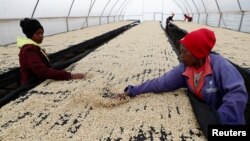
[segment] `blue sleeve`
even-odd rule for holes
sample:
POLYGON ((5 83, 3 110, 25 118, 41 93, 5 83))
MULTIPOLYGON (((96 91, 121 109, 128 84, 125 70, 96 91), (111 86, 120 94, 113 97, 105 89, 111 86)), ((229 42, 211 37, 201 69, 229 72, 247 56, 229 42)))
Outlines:
POLYGON ((245 122, 244 113, 248 98, 248 94, 247 94, 243 79, 241 75, 236 68, 227 62, 226 64, 221 66, 219 73, 220 73, 220 79, 222 91, 223 95, 222 104, 217 111, 218 111, 221 120, 223 124, 245 124, 245 122))
POLYGON ((156 93, 167 92, 175 90, 182 87, 186 86, 185 80, 182 75, 182 73, 183 65, 180 65, 176 67, 162 76, 158 78, 151 80, 149 80, 139 85, 135 86, 130 85, 127 87, 127 91, 130 97, 131 96, 135 96, 141 94, 148 93, 152 93, 150 92, 156 93))

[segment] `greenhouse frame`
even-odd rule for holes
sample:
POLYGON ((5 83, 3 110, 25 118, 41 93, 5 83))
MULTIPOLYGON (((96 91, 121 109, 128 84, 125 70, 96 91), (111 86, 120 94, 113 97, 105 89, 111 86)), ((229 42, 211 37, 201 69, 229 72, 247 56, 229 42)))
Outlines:
POLYGON ((250 5, 248 0, 153 0, 87 0, 55 0, 51 2, 48 0, 28 0, 24 1, 20 0, 1 0, 0 12, 0 45, 2 45, 15 42, 16 34, 22 34, 18 26, 17 26, 20 19, 26 17, 40 19, 47 29, 46 35, 50 35, 74 30, 96 25, 104 24, 121 20, 134 19, 138 19, 142 21, 149 20, 164 21, 173 11, 176 15, 176 20, 183 20, 183 13, 190 14, 193 18, 193 22, 216 27, 221 27, 238 31, 250 33, 250 29, 248 25, 250 24, 250 5))
POLYGON ((187 141, 226 140, 231 137, 238 140, 248 140, 250 127, 250 47, 250 0, 0 0, 0 141, 32 141, 36 140, 85 141, 187 141))

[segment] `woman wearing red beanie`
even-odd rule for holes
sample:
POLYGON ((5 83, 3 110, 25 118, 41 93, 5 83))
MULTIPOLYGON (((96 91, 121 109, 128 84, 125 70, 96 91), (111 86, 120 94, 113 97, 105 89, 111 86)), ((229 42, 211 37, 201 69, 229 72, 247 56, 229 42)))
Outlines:
POLYGON ((245 124, 244 113, 248 98, 243 78, 236 68, 220 55, 210 54, 210 52, 214 46, 216 41, 215 37, 214 32, 208 29, 202 28, 189 33, 184 38, 180 40, 181 45, 180 48, 180 56, 182 63, 177 66, 167 73, 160 77, 143 83, 139 85, 135 86, 130 85, 125 88, 125 92, 121 94, 115 95, 113 98, 121 99, 127 96, 135 96, 140 94, 149 93, 157 93, 173 91, 180 88, 186 88, 190 91, 200 100, 207 104, 211 107, 216 110, 219 116, 221 124, 245 124))
POLYGON ((27 84, 30 79, 34 77, 36 78, 43 79, 67 80, 72 79, 81 79, 85 77, 85 74, 81 73, 73 73, 67 72, 63 70, 58 70, 50 68, 49 63, 49 59, 47 55, 43 49, 42 50, 39 44, 42 43, 44 30, 41 24, 36 19, 32 19, 26 18, 20 21, 20 25, 24 34, 25 34, 27 38, 22 38, 18 37, 17 40, 17 44, 20 49, 19 57, 20 67, 21 77, 21 81, 22 85, 23 85, 27 84))

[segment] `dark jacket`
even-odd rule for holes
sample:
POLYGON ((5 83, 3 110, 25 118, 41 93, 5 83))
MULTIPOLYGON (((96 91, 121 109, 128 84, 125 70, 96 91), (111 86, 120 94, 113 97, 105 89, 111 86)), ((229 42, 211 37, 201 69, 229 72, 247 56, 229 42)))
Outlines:
POLYGON ((170 16, 169 16, 166 21, 166 25, 167 24, 171 21, 173 21, 173 17, 174 15, 170 16))
POLYGON ((58 70, 50 68, 48 59, 44 52, 43 53, 40 47, 33 44, 26 44, 22 46, 21 47, 19 55, 20 70, 21 74, 21 81, 22 85, 26 84, 31 78, 35 77, 41 79, 46 79, 65 80, 69 80, 71 77, 71 73, 67 72, 63 70, 58 70))
POLYGON ((192 21, 192 17, 188 16, 189 15, 184 15, 184 22, 187 18, 188 22, 191 22, 192 21))

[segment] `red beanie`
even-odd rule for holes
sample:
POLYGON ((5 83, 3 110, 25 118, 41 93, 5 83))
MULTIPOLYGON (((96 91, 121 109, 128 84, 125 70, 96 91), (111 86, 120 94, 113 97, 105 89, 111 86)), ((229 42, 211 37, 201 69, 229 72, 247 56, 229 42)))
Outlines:
POLYGON ((179 41, 180 43, 184 45, 187 50, 194 56, 197 58, 204 58, 209 55, 210 51, 211 51, 215 44, 216 40, 214 32, 210 30, 205 28, 201 28, 201 29, 196 30, 189 33, 179 41))

